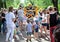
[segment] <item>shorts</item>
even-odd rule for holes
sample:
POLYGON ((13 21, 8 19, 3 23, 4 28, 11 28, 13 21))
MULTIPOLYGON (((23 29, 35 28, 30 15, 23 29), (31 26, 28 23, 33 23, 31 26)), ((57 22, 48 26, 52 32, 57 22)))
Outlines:
POLYGON ((37 23, 40 21, 36 20, 34 21, 37 23))
POLYGON ((18 35, 21 34, 20 30, 19 32, 18 30, 16 34, 18 35))
POLYGON ((16 26, 17 29, 19 26, 16 26))
POLYGON ((35 32, 38 32, 38 28, 37 29, 36 27, 35 32))
POLYGON ((43 26, 48 26, 48 23, 42 23, 43 26))
POLYGON ((15 23, 17 29, 19 26, 19 24, 17 23, 15 23))
POLYGON ((22 22, 23 22, 23 17, 19 17, 19 21, 22 22))
POLYGON ((27 36, 31 36, 32 32, 27 32, 27 36))

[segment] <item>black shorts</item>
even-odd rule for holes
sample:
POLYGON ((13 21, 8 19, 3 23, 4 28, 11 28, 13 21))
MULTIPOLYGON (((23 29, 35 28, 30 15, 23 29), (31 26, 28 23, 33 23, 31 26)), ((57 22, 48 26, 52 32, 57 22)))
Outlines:
POLYGON ((31 36, 32 32, 27 32, 27 36, 31 36))
POLYGON ((42 23, 43 26, 48 26, 48 23, 42 23))
POLYGON ((36 27, 35 32, 38 32, 38 28, 37 29, 36 27))
POLYGON ((17 29, 19 26, 16 26, 17 29))

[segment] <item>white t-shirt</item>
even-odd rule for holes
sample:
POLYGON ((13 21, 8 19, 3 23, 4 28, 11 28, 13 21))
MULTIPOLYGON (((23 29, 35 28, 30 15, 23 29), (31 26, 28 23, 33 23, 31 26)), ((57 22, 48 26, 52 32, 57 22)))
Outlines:
POLYGON ((43 14, 43 16, 42 16, 42 23, 47 23, 47 16, 48 16, 48 14, 43 14), (44 20, 46 20, 45 22, 44 20), (43 21, 44 21, 44 22, 43 21))
POLYGON ((15 25, 15 23, 11 20, 15 18, 15 16, 13 12, 8 12, 10 13, 7 13, 5 17, 6 19, 6 23, 8 27, 14 27, 15 25))
POLYGON ((22 9, 18 10, 18 17, 24 17, 24 11, 25 10, 22 9))

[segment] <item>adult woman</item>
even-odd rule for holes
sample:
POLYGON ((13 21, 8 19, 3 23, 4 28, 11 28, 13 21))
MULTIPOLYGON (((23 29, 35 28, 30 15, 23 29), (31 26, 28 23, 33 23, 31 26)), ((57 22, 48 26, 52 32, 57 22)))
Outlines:
POLYGON ((8 42, 9 36, 10 38, 10 42, 12 42, 13 37, 14 33, 15 26, 14 22, 15 20, 15 16, 13 12, 13 7, 9 7, 9 12, 7 13, 5 18, 6 18, 7 30, 8 30, 6 36, 6 42, 8 42))
POLYGON ((42 23, 41 30, 41 34, 42 32, 43 27, 45 32, 47 35, 47 15, 46 10, 43 10, 42 16, 43 14, 42 19, 41 25, 42 23))

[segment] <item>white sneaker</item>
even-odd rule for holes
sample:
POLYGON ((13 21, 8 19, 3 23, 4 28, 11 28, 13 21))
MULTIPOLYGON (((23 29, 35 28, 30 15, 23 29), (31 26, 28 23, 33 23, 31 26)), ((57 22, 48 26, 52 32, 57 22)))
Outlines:
POLYGON ((22 36, 23 40, 24 38, 22 34, 21 32, 19 35, 22 36))
POLYGON ((17 35, 15 35, 16 39, 19 40, 19 36, 17 35))
POLYGON ((8 42, 6 39, 5 42, 8 42))
POLYGON ((24 39, 23 35, 22 38, 24 39))
POLYGON ((8 39, 11 40, 11 38, 8 39))
POLYGON ((22 36, 22 33, 19 33, 20 36, 22 36))
POLYGON ((12 41, 13 42, 15 42, 13 38, 12 41))
POLYGON ((11 40, 11 39, 10 37, 9 40, 10 42, 14 42, 15 42, 13 38, 12 41, 11 40))

